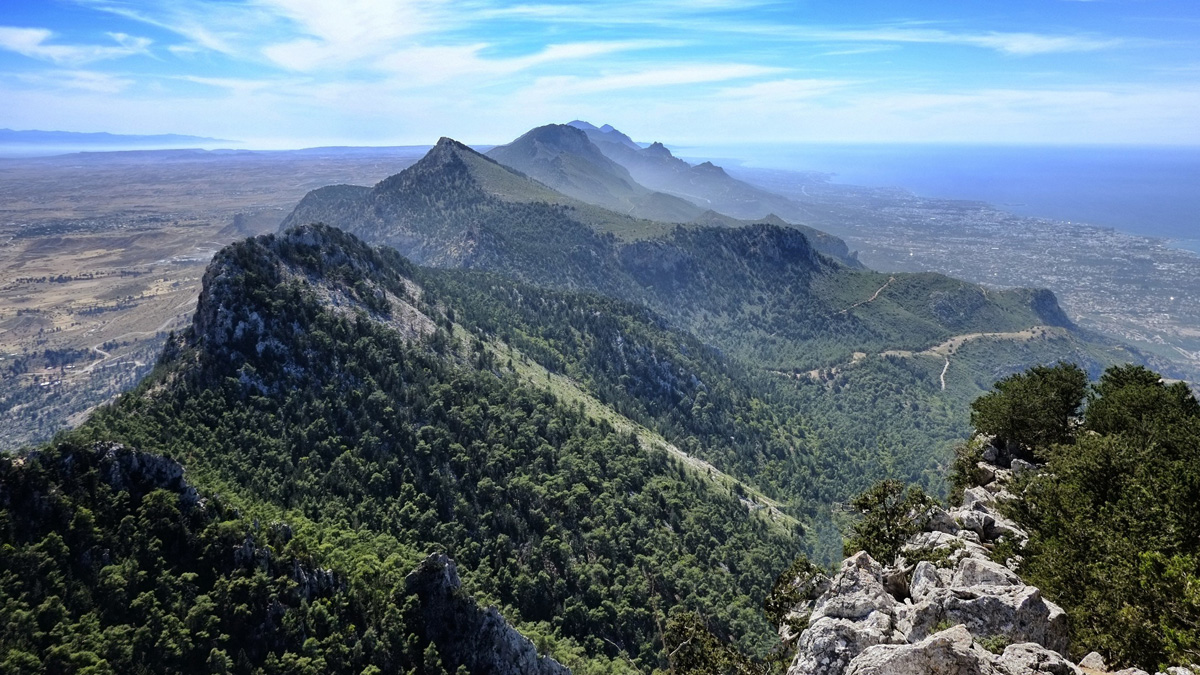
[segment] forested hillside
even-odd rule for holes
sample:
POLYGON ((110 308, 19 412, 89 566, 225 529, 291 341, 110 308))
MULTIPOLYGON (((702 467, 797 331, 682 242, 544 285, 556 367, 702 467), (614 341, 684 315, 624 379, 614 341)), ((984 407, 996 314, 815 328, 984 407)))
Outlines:
POLYGON ((695 607, 747 648, 759 652, 771 644, 771 632, 757 608, 778 566, 800 550, 799 534, 781 531, 730 492, 696 471, 527 383, 479 347, 450 337, 451 310, 412 281, 413 268, 388 249, 374 250, 331 228, 311 227, 236 244, 219 254, 208 271, 195 325, 171 343, 154 375, 136 392, 100 411, 72 436, 75 443, 112 440, 181 460, 196 479, 247 511, 302 519, 322 530, 393 538, 407 551, 444 551, 457 561, 469 592, 500 605, 506 615, 577 665, 629 659, 647 669, 665 664, 659 627, 673 606, 695 607))
MULTIPOLYGON (((666 225, 636 220, 576 201, 445 138, 425 159, 372 188, 319 190, 307 196, 284 224, 321 220, 398 250, 436 268, 486 270, 532 287, 597 293, 651 309, 675 331, 689 333, 731 359, 757 380, 748 386, 761 400, 771 390, 772 441, 738 437, 725 447, 698 447, 697 454, 722 460, 721 468, 761 480, 766 492, 797 503, 797 508, 839 500, 884 474, 919 482, 939 493, 951 445, 967 431, 967 404, 997 379, 1034 364, 1069 359, 1097 373, 1107 365, 1138 356, 1075 331, 1049 292, 1028 290, 995 291, 934 274, 879 274, 823 255, 803 232, 780 222, 739 226, 666 225)), ((673 414, 653 403, 643 406, 661 418, 673 414)), ((562 369, 560 354, 540 365, 562 369)), ((692 431, 669 439, 685 444, 692 431)), ((619 387, 593 381, 611 394, 619 387)))

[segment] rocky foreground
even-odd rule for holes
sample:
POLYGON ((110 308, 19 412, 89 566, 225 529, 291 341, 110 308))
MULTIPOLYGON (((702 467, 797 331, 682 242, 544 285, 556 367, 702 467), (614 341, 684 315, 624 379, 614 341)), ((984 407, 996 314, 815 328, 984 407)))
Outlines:
MULTIPOLYGON (((1036 468, 1020 459, 1008 459, 990 447, 979 465, 984 485, 966 490, 961 505, 948 511, 935 507, 922 531, 911 538, 891 565, 882 565, 863 552, 847 558, 832 579, 821 577, 796 581, 810 589, 808 602, 795 608, 789 617, 808 627, 796 635, 785 626, 780 631, 785 641, 795 640, 797 651, 787 675, 1031 675, 1043 672, 1058 675, 1109 673, 1100 654, 1091 653, 1076 665, 1068 659, 1068 622, 1063 610, 1042 596, 1038 588, 1024 584, 1014 571, 1021 560, 1010 552, 1019 550, 1028 537, 1022 529, 999 513, 996 505, 1016 497, 1007 489, 1014 475, 1036 468)), ((1166 675, 1192 675, 1200 672, 1200 665, 1189 668, 1170 668, 1166 675)), ((1133 668, 1117 671, 1118 675, 1150 675, 1144 671, 1133 668)))

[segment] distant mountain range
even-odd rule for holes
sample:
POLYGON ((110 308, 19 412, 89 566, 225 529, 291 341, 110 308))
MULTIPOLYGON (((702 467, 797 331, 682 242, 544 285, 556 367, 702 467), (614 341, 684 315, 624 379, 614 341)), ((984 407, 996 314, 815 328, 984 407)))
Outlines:
POLYGON ((598 128, 589 123, 576 120, 568 125, 582 130, 602 154, 626 169, 636 181, 650 189, 676 196, 703 208, 741 219, 760 219, 772 214, 790 222, 801 222, 812 218, 812 207, 780 195, 766 191, 730 176, 720 167, 709 162, 693 165, 674 156, 666 146, 658 142, 644 146, 607 124, 598 128))
POLYGON ((191 147, 199 145, 211 145, 215 143, 236 143, 236 141, 206 137, 174 134, 146 135, 127 135, 102 132, 89 133, 57 131, 0 129, 0 145, 59 146, 93 146, 102 148, 115 147, 191 147))

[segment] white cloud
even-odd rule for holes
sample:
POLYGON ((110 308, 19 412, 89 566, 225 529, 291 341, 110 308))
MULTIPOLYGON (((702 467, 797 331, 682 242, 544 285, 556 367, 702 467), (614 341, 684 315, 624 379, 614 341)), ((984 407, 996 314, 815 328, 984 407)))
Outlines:
POLYGON ((290 21, 298 30, 302 37, 264 46, 263 54, 280 66, 294 70, 309 70, 324 66, 339 65, 382 54, 419 36, 433 31, 442 23, 438 19, 445 13, 443 3, 418 0, 341 0, 335 3, 324 0, 257 0, 260 6, 290 21))
POLYGON ((754 27, 740 29, 767 33, 780 37, 789 37, 796 40, 829 42, 903 44, 935 44, 969 46, 987 49, 1014 56, 1026 56, 1056 53, 1096 51, 1124 45, 1125 41, 1118 39, 1079 35, 1060 35, 1025 32, 955 32, 938 29, 899 26, 858 29, 754 27))
POLYGON ((52 70, 35 73, 25 73, 14 76, 17 80, 39 88, 77 90, 105 94, 115 94, 125 91, 135 83, 132 79, 122 76, 86 70, 52 70))
POLYGON ((40 28, 25 28, 0 26, 0 49, 11 51, 33 58, 63 65, 81 65, 97 61, 123 57, 141 53, 147 53, 152 41, 146 38, 136 37, 121 33, 107 33, 116 45, 98 45, 52 44, 48 42, 55 36, 52 31, 40 28))
POLYGON ((720 82, 737 79, 742 79, 780 73, 783 69, 745 64, 692 64, 666 68, 656 68, 622 73, 606 74, 595 77, 561 76, 550 76, 536 79, 533 88, 553 93, 558 96, 581 95, 627 89, 654 87, 669 87, 720 82))
POLYGON ((716 98, 738 101, 744 104, 756 106, 815 100, 854 84, 847 80, 810 78, 812 79, 786 79, 755 83, 749 85, 722 89, 717 93, 716 98))
POLYGON ((669 46, 676 43, 659 41, 636 41, 586 42, 548 45, 539 51, 527 55, 507 57, 483 57, 490 45, 483 43, 453 46, 416 46, 398 49, 373 61, 372 66, 377 70, 410 85, 418 86, 476 77, 492 78, 514 74, 531 69, 563 62, 574 62, 592 60, 617 53, 669 46))

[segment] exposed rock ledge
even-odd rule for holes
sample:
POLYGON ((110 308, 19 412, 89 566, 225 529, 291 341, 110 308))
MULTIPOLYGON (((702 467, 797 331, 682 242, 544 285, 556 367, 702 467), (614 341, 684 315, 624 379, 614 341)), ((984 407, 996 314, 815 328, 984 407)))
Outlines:
POLYGON ((427 637, 436 643, 450 670, 464 664, 472 675, 570 675, 570 670, 548 656, 539 656, 533 643, 509 624, 494 606, 484 610, 470 597, 460 590, 460 582, 454 562, 444 554, 432 554, 406 578, 407 590, 418 594, 427 637))
MULTIPOLYGON (((795 617, 810 613, 808 626, 796 639, 797 651, 787 675, 1031 675, 1042 673, 1061 675, 1088 675, 1108 672, 1099 654, 1090 654, 1077 665, 1067 659, 1068 638, 1066 615, 1034 587, 1022 583, 1014 571, 1020 559, 1008 559, 1002 564, 991 559, 998 544, 1011 541, 1019 550, 1029 536, 997 511, 996 504, 1015 497, 1006 489, 1014 473, 1032 469, 1032 465, 1014 459, 1007 468, 984 462, 979 463, 987 484, 967 490, 961 506, 949 510, 935 509, 924 531, 911 538, 891 566, 883 566, 863 551, 845 560, 833 578, 808 582, 821 593, 792 612, 795 617)), ((1200 669, 1171 668, 1166 675, 1200 675, 1200 669)), ((1125 669, 1118 675, 1149 675, 1138 669, 1125 669)), ((783 630, 784 640, 794 637, 783 630)))

